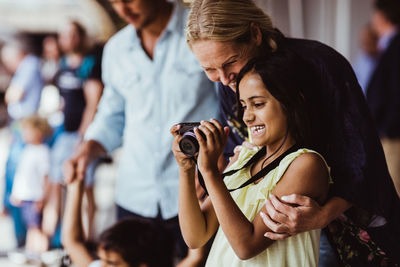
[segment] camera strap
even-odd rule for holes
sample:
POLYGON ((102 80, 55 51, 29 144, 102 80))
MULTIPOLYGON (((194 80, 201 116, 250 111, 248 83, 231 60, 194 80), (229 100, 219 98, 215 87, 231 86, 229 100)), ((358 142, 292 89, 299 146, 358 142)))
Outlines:
MULTIPOLYGON (((258 180, 268 174, 272 170, 277 167, 283 158, 287 156, 287 155, 296 151, 300 148, 295 144, 290 148, 283 153, 249 179, 237 188, 232 189, 228 189, 229 193, 242 188, 258 180)), ((266 155, 266 147, 261 148, 245 165, 238 169, 232 170, 222 174, 222 178, 225 178, 226 176, 230 176, 239 171, 250 166, 259 160, 266 155)), ((199 182, 205 191, 208 196, 208 192, 205 185, 204 180, 199 170, 198 175, 199 182)))

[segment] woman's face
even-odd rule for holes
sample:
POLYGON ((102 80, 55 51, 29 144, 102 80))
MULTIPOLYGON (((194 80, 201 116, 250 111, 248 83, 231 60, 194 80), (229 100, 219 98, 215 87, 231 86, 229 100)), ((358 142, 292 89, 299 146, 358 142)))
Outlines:
POLYGON ((287 130, 287 119, 279 101, 271 95, 265 86, 259 75, 253 72, 248 72, 243 78, 240 83, 240 101, 243 108, 243 119, 250 130, 253 144, 260 146, 268 146, 277 148, 285 137, 287 130))
POLYGON ((79 34, 78 30, 74 24, 70 23, 66 24, 59 33, 59 37, 58 37, 60 48, 64 53, 68 53, 75 52, 80 46, 82 41, 83 41, 80 35, 79 34))
POLYGON ((202 40, 200 41, 195 41, 192 45, 192 50, 209 79, 215 82, 220 82, 226 86, 229 86, 232 90, 236 90, 236 78, 242 67, 252 58, 256 55, 258 46, 254 41, 247 44, 241 44, 233 42, 224 42, 209 40, 202 40))

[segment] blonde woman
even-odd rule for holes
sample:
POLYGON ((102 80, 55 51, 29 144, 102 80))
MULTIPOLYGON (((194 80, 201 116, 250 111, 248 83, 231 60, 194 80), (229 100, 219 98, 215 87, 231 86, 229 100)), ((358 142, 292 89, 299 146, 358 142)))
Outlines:
MULTIPOLYGON (((399 257, 400 245, 397 241, 400 237, 400 230, 395 226, 400 224, 400 218, 395 214, 400 208, 400 201, 395 191, 388 172, 380 143, 359 85, 351 67, 345 58, 331 48, 316 41, 288 38, 275 29, 269 17, 250 0, 195 0, 192 4, 186 31, 187 42, 210 80, 219 82, 219 96, 224 124, 231 128, 224 154, 226 160, 232 156, 234 147, 241 144, 247 137, 247 130, 241 119, 235 115, 235 91, 237 74, 249 59, 272 53, 278 48, 285 48, 297 54, 306 62, 315 68, 315 75, 309 80, 311 87, 303 92, 307 101, 308 113, 312 122, 312 142, 310 147, 323 155, 331 169, 334 181, 328 202, 322 206, 310 198, 296 194, 279 197, 272 195, 266 203, 267 216, 263 219, 269 229, 265 238, 280 240, 308 230, 322 228, 334 224, 329 235, 334 246, 339 257, 330 258, 334 261, 340 260, 342 264, 361 265, 375 264, 384 261, 400 261, 399 257), (348 235, 352 250, 345 250, 350 244, 339 240, 342 235, 348 235), (367 230, 374 242, 369 238, 362 238, 359 233, 368 233, 363 230, 367 230), (344 213, 340 220, 334 220, 344 213)), ((323 267, 329 257, 321 250, 320 261, 323 267)))

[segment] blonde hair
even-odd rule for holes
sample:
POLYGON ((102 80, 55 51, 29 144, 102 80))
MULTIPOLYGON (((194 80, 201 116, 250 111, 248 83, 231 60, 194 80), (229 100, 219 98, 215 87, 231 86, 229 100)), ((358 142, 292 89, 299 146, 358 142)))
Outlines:
POLYGON ((252 35, 251 24, 257 26, 261 30, 264 45, 268 45, 271 50, 275 50, 277 45, 275 38, 276 32, 271 21, 270 17, 266 14, 250 0, 194 0, 191 6, 186 29, 186 38, 189 46, 197 41, 204 40, 211 40, 225 42, 229 41, 240 42, 250 42, 252 35))
POLYGON ((53 132, 53 130, 46 119, 37 115, 32 115, 22 119, 21 124, 22 127, 30 127, 34 129, 39 131, 43 136, 43 138, 49 137, 53 132))

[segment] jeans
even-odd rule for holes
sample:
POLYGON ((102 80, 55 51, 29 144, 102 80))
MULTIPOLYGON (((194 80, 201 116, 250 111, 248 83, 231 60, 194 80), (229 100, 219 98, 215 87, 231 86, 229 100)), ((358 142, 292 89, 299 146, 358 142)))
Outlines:
POLYGON ((320 249, 319 262, 318 266, 321 267, 337 267, 339 266, 337 256, 334 250, 330 244, 326 234, 325 230, 321 230, 320 245, 320 249))

